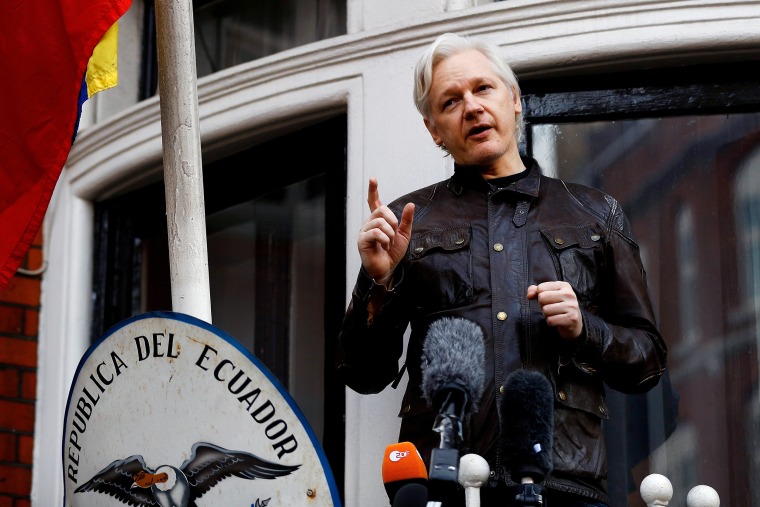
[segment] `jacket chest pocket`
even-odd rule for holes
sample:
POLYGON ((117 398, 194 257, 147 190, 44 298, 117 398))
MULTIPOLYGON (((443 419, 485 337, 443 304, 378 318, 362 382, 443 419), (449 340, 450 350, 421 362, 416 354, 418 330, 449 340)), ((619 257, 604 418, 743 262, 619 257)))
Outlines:
POLYGON ((471 245, 472 233, 469 226, 440 230, 434 230, 412 235, 409 248, 409 268, 412 275, 412 302, 420 309, 427 311, 434 311, 466 304, 472 300, 473 295, 471 245))
POLYGON ((559 280, 568 282, 573 288, 583 306, 593 300, 599 291, 598 281, 600 272, 604 269, 604 255, 603 246, 605 239, 601 227, 594 223, 581 225, 566 225, 543 229, 541 233, 548 246, 553 259, 559 280))

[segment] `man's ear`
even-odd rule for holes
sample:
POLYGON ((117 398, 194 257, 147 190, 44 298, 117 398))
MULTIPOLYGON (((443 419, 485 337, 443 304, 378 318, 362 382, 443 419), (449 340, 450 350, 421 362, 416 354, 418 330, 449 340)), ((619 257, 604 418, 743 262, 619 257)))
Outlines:
POLYGON ((442 143, 442 139, 438 133, 436 127, 431 121, 426 118, 423 119, 425 125, 436 145, 440 146, 442 143))
POLYGON ((516 113, 521 113, 522 111, 522 104, 520 96, 517 92, 513 90, 511 96, 512 94, 513 99, 514 109, 516 113))

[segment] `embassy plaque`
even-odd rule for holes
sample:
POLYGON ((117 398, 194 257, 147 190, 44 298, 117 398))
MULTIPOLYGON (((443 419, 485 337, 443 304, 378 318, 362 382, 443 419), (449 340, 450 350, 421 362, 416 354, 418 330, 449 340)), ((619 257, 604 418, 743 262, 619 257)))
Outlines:
POLYGON ((341 506, 336 484, 321 446, 294 400, 269 370, 237 341, 219 329, 192 316, 171 312, 151 312, 128 319, 109 330, 81 359, 69 392, 62 443, 65 507, 153 506, 166 507, 252 507, 341 506))

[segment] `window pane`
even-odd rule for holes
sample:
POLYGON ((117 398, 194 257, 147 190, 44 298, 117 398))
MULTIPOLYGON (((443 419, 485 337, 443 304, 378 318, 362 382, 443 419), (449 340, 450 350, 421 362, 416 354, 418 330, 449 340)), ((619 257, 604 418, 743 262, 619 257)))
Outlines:
POLYGON ((318 436, 323 434, 324 365, 325 361, 324 308, 322 298, 325 288, 325 176, 321 175, 312 179, 298 182, 276 191, 225 209, 207 217, 209 263, 209 274, 214 313, 214 324, 232 335, 266 365, 296 400, 318 436))
POLYGON ((250 61, 291 48, 346 33, 346 2, 333 0, 214 0, 194 1, 194 16, 197 68, 199 77, 242 63, 250 61))
POLYGON ((760 460, 757 351, 760 297, 760 114, 730 114, 564 124, 532 126, 533 153, 551 175, 600 188, 615 197, 625 210, 640 245, 659 325, 669 348, 669 377, 646 396, 622 396, 608 389, 611 404, 618 412, 607 427, 610 454, 610 490, 617 495, 612 504, 641 502, 637 486, 648 473, 661 473, 673 481, 673 505, 685 505, 685 496, 695 485, 706 484, 721 492, 721 504, 758 506, 754 484, 760 460), (679 411, 675 430, 672 425, 676 407, 679 411))

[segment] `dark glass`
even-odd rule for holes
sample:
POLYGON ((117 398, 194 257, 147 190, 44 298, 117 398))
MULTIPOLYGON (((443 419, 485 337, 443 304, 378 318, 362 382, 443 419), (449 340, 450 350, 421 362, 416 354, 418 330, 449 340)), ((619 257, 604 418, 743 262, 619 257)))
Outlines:
POLYGON ((758 472, 760 412, 758 408, 758 351, 760 304, 760 113, 736 113, 541 125, 532 127, 533 153, 547 171, 561 178, 594 186, 616 197, 628 217, 640 247, 659 326, 669 348, 669 377, 648 395, 628 396, 608 390, 612 420, 607 426, 611 488, 627 506, 643 506, 637 486, 648 473, 661 473, 672 481, 674 493, 671 505, 684 505, 688 490, 701 483, 715 488, 724 504, 758 506, 754 478, 758 472))
MULTIPOLYGON (((346 0, 194 0, 193 13, 197 77, 202 77, 233 66, 267 56, 294 47, 345 34, 347 30, 346 0)), ((155 0, 145 0, 139 100, 143 100, 156 94, 158 81, 158 68, 156 44, 155 0)))
POLYGON ((194 27, 198 78, 235 65, 267 56, 288 49, 346 33, 346 0, 211 0, 194 2, 194 27))

